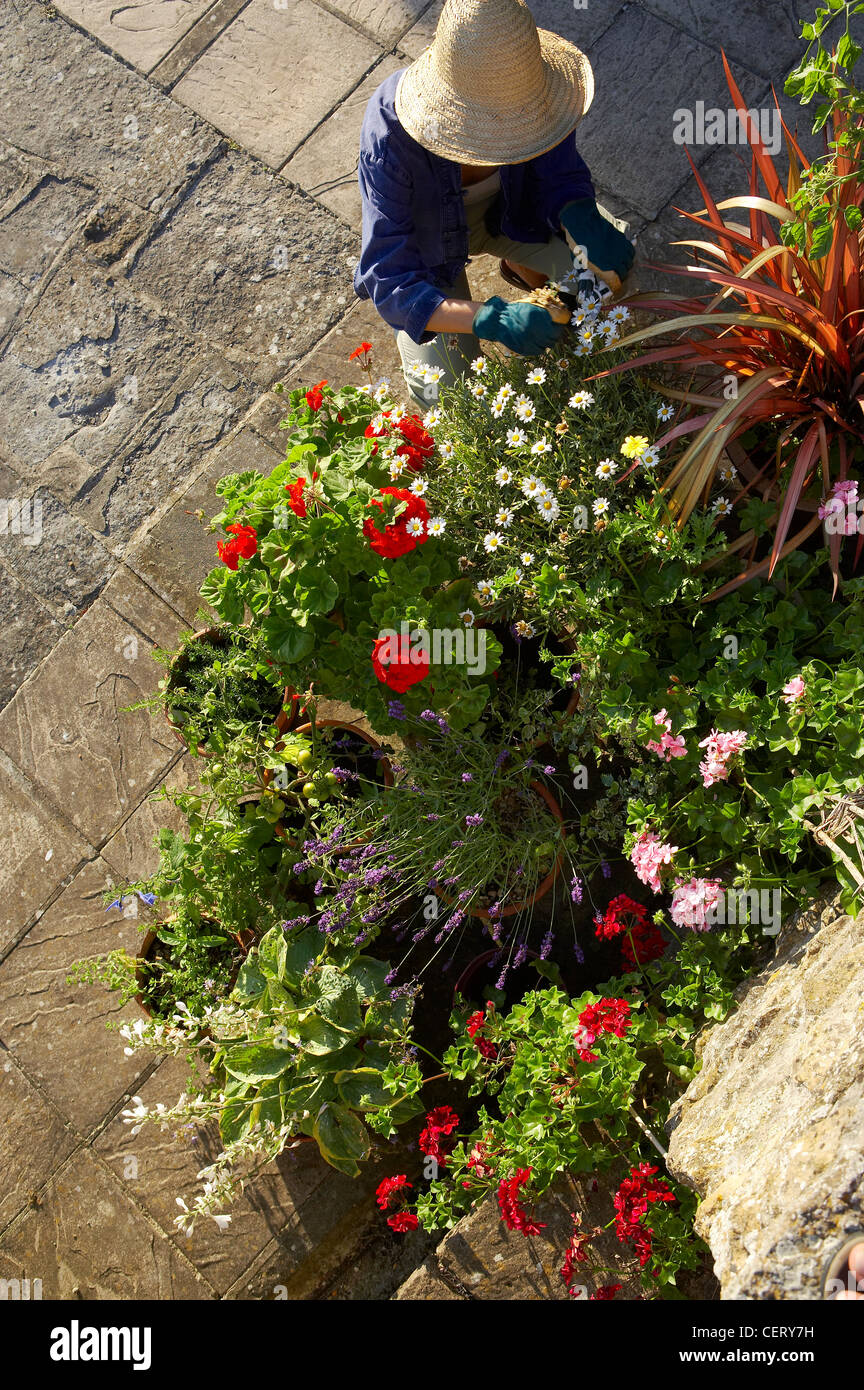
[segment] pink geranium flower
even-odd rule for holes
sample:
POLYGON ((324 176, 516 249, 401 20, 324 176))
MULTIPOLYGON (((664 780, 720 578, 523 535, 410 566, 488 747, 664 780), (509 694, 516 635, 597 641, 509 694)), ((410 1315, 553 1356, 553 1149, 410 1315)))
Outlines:
POLYGON ((716 782, 727 780, 729 773, 728 763, 732 757, 741 752, 747 741, 747 731, 738 730, 723 732, 712 731, 698 746, 706 749, 706 756, 700 764, 704 787, 709 787, 716 782))
POLYGON ((673 854, 677 851, 678 847, 661 841, 654 831, 645 831, 636 841, 630 853, 630 858, 638 878, 656 893, 661 892, 660 870, 663 866, 671 864, 673 854))
POLYGON ((782 698, 787 705, 791 705, 796 703, 802 698, 805 693, 805 684, 802 677, 798 676, 791 679, 783 688, 783 693, 782 698))
POLYGON ((671 918, 678 926, 701 932, 708 931, 713 923, 709 920, 709 914, 715 910, 722 894, 719 881, 702 879, 693 877, 689 882, 679 879, 676 884, 670 911, 671 918))
POLYGON ((649 751, 653 751, 665 761, 686 756, 687 750, 685 741, 682 735, 671 736, 671 721, 668 716, 668 711, 664 708, 653 716, 654 722, 657 726, 663 725, 663 732, 659 741, 651 739, 646 746, 649 751))

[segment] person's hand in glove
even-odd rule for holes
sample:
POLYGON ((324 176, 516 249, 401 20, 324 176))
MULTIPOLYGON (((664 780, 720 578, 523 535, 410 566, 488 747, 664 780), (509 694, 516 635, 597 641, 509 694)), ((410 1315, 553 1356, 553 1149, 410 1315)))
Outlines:
POLYGON ((563 209, 560 215, 561 225, 570 235, 577 246, 584 248, 589 268, 616 293, 634 261, 635 251, 629 239, 601 214, 595 201, 589 197, 570 202, 563 209))
POLYGON ((473 319, 472 331, 478 338, 501 343, 512 351, 524 356, 538 355, 557 341, 562 331, 562 326, 554 321, 548 311, 539 305, 523 302, 509 302, 498 296, 493 296, 480 307, 473 319))

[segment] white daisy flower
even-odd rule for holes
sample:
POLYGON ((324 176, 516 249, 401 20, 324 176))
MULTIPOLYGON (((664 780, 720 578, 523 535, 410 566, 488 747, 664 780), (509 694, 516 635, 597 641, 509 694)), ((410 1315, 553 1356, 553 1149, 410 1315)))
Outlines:
POLYGON ((608 512, 609 506, 608 498, 600 497, 593 502, 593 511, 596 517, 603 516, 608 512))
POLYGON ((580 349, 582 349, 583 353, 592 347, 594 342, 595 332, 593 328, 589 327, 583 327, 578 334, 580 349))
POLYGON ((446 527, 446 519, 440 516, 430 518, 428 524, 427 533, 429 537, 439 537, 444 534, 446 527))
POLYGON ((544 436, 531 445, 531 455, 544 455, 552 452, 552 446, 546 440, 544 436))
POLYGON ((402 406, 395 406, 391 412, 391 421, 395 424, 402 420, 406 414, 406 409, 402 406))
POLYGON ((371 396, 373 394, 371 384, 365 383, 356 388, 358 394, 362 394, 371 396))
POLYGON ((514 428, 507 431, 506 438, 508 446, 512 448, 518 448, 524 446, 527 441, 527 437, 524 431, 518 428, 514 428))
POLYGON ((423 496, 428 489, 429 484, 427 479, 420 477, 416 477, 410 486, 410 491, 413 495, 418 497, 423 496))
POLYGON ((487 395, 488 393, 485 383, 479 381, 472 383, 469 389, 471 394, 477 399, 481 399, 487 395))
POLYGON ((416 537, 422 536, 425 531, 425 525, 423 520, 417 516, 408 521, 406 528, 407 534, 416 537))
POLYGON ((506 529, 512 524, 513 516, 513 511, 509 508, 500 508, 495 517, 495 524, 501 528, 506 529))
POLYGON ((499 389, 498 395, 501 399, 508 400, 515 395, 515 389, 508 383, 504 383, 499 389))
POLYGON ((594 395, 588 391, 580 390, 570 397, 568 405, 572 408, 583 410, 587 408, 594 403, 594 395))
POLYGON ((650 446, 639 456, 639 460, 644 467, 648 468, 652 468, 656 466, 659 460, 659 450, 654 446, 650 446))
POLYGON ((534 420, 536 416, 536 409, 530 401, 518 403, 515 408, 515 412, 518 418, 524 422, 530 422, 534 420))
POLYGON ((489 532, 484 537, 483 542, 484 548, 487 554, 491 554, 497 552, 503 543, 503 536, 496 532, 489 532))
POLYGON ((377 404, 382 405, 387 401, 389 394, 389 385, 385 380, 374 392, 373 397, 377 404))
POLYGON ((559 504, 555 498, 547 494, 537 499, 537 510, 539 515, 546 520, 552 522, 558 519, 560 512, 559 504))
POLYGON ((389 472, 392 481, 398 479, 404 470, 405 465, 402 459, 394 458, 389 465, 389 472))
POLYGON ((661 421, 669 421, 674 415, 674 407, 667 403, 661 403, 657 409, 657 418, 661 421))
POLYGON ((542 385, 546 380, 546 371, 541 367, 536 367, 529 372, 526 377, 526 383, 532 385, 542 385))
POLYGON ((444 369, 439 367, 425 366, 421 368, 423 381, 427 384, 435 384, 441 381, 445 374, 444 369))
POLYGON ((535 637, 535 630, 532 624, 524 620, 520 620, 514 623, 514 629, 517 635, 524 639, 529 639, 535 637))
POLYGON ((609 311, 608 318, 617 324, 623 323, 630 319, 631 315, 630 310, 622 305, 617 305, 609 311))
POLYGON ((372 417, 371 426, 374 432, 378 432, 384 429, 388 424, 388 419, 383 414, 379 413, 372 417))
POLYGON ((459 613, 459 618, 465 627, 473 627, 475 622, 475 614, 470 608, 459 613))
POLYGON ((483 599, 491 599, 494 595, 494 589, 492 583, 488 580, 480 580, 476 587, 478 595, 483 599))
POLYGON ((521 552, 519 559, 523 566, 530 567, 534 562, 535 557, 532 552, 521 552))
POLYGON ((470 365, 473 372, 480 374, 486 371, 488 363, 486 357, 481 355, 474 359, 472 361, 470 365))
POLYGON ((618 467, 617 463, 610 459, 605 459, 600 462, 595 470, 595 476, 602 478, 608 478, 612 477, 617 473, 618 467))
POLYGON ((506 407, 506 402, 496 399, 491 403, 490 410, 493 418, 497 419, 502 416, 506 407))
POLYGON ((510 469, 503 465, 495 472, 495 481, 499 486, 503 486, 513 482, 513 475, 510 469))
POLYGON ((737 470, 730 464, 726 464, 718 471, 718 476, 721 481, 727 483, 733 483, 737 475, 737 470))
POLYGON ((438 445, 439 451, 442 458, 447 459, 451 458, 455 452, 455 447, 450 441, 444 441, 438 445))
POLYGON ((521 490, 525 496, 530 499, 534 499, 541 495, 544 490, 544 486, 539 479, 534 476, 530 476, 524 480, 521 485, 521 490))
POLYGON ((427 429, 435 428, 441 419, 441 410, 434 408, 428 411, 424 417, 424 424, 427 429))
POLYGON ((713 504, 712 509, 716 515, 720 517, 730 515, 732 511, 732 506, 729 500, 725 497, 720 496, 713 504))

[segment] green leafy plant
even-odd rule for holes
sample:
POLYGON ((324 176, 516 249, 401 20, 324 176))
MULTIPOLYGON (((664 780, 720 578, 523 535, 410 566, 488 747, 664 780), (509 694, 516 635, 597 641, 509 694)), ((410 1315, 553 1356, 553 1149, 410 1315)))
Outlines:
MULTIPOLYGON (((658 443, 662 446, 693 436, 663 480, 662 491, 678 524, 682 526, 711 489, 726 451, 743 480, 732 498, 738 508, 757 495, 765 503, 772 542, 768 556, 754 558, 758 533, 750 526, 730 545, 730 555, 750 550, 750 563, 716 593, 774 570, 780 559, 805 541, 821 524, 817 508, 846 478, 864 443, 864 353, 862 285, 864 274, 863 182, 844 141, 834 154, 836 182, 824 195, 831 238, 829 248, 785 244, 775 227, 795 222, 793 200, 808 162, 784 122, 792 169, 786 191, 752 121, 747 129, 753 158, 749 192, 717 204, 695 166, 693 172, 705 202, 704 212, 683 214, 698 227, 698 241, 685 241, 703 264, 662 269, 717 286, 713 298, 640 296, 640 304, 661 320, 626 336, 621 345, 629 347, 660 337, 663 345, 611 369, 616 372, 657 367, 690 378, 687 386, 668 392, 688 406, 685 414, 658 443), (788 538, 794 517, 801 510, 809 514, 792 538, 788 538), (748 213, 746 228, 729 219, 732 209, 748 213), (758 192, 760 178, 768 197, 758 192)), ((847 110, 839 86, 831 113, 838 141, 860 115, 847 110)), ((827 555, 836 583, 842 534, 833 535, 827 555)), ((728 84, 737 110, 747 107, 724 56, 728 84)))

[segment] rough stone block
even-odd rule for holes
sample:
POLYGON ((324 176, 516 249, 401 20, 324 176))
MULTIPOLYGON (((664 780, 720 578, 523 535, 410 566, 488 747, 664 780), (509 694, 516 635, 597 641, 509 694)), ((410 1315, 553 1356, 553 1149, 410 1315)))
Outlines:
POLYGON ((223 32, 175 87, 173 95, 274 168, 284 162, 300 142, 357 83, 382 52, 375 43, 309 0, 281 0, 278 10, 270 0, 253 0, 223 32))
POLYGON ((810 909, 781 932, 776 958, 742 988, 738 1011, 703 1035, 700 1071, 671 1112, 668 1165, 672 1174, 694 1187, 701 1196, 696 1228, 711 1246, 724 1300, 810 1300, 819 1298, 823 1267, 837 1246, 864 1224, 861 1183, 864 1164, 864 1036, 861 1026, 862 980, 864 976, 864 914, 853 920, 822 904, 810 909))
POLYGON ((28 290, 36 285, 42 273, 83 221, 87 209, 94 201, 94 192, 71 180, 47 175, 33 187, 8 204, 0 214, 0 270, 16 279, 28 290))

